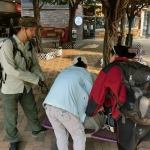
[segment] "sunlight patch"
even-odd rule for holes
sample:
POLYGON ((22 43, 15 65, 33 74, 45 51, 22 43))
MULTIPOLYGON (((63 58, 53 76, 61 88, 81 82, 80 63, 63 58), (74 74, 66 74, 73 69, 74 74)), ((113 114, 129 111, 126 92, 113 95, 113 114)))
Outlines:
POLYGON ((96 44, 89 44, 91 45, 87 45, 83 47, 84 49, 87 48, 96 48, 100 45, 96 44))

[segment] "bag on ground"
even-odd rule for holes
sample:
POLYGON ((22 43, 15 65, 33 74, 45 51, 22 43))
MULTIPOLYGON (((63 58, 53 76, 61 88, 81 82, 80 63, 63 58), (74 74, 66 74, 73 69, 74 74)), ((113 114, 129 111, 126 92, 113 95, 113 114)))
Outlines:
POLYGON ((83 125, 85 128, 86 129, 92 129, 96 131, 94 132, 96 132, 103 127, 106 122, 106 116, 102 113, 97 113, 96 115, 92 117, 86 116, 85 120, 83 124, 83 125))

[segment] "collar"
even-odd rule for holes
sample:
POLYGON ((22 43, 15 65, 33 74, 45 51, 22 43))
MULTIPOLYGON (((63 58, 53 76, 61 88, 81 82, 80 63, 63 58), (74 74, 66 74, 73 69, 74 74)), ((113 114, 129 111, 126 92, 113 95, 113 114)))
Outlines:
POLYGON ((116 57, 115 60, 120 60, 130 62, 128 61, 130 60, 125 57, 116 57))
MULTIPOLYGON (((17 44, 18 44, 22 43, 23 45, 23 43, 14 33, 13 37, 15 40, 17 44)), ((29 41, 28 41, 24 44, 27 45, 29 44, 29 41)))

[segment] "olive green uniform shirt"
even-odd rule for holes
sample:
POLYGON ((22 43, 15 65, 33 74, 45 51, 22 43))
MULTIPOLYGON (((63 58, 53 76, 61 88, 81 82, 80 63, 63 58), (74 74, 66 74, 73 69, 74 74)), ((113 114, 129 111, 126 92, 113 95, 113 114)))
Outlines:
POLYGON ((7 75, 6 78, 5 83, 2 84, 1 92, 4 94, 10 94, 23 93, 24 87, 26 88, 27 92, 29 92, 31 88, 31 83, 36 84, 38 84, 39 80, 40 79, 44 81, 44 76, 39 64, 38 59, 36 55, 36 53, 32 45, 32 50, 29 50, 29 41, 28 43, 27 41, 25 45, 16 35, 13 35, 13 37, 17 43, 18 49, 22 51, 24 57, 21 57, 21 54, 18 50, 17 52, 14 59, 13 52, 13 45, 11 41, 9 39, 5 41, 0 50, 0 61, 3 68, 3 79, 5 79, 5 75, 7 75), (30 66, 30 70, 29 72, 29 68, 30 66))

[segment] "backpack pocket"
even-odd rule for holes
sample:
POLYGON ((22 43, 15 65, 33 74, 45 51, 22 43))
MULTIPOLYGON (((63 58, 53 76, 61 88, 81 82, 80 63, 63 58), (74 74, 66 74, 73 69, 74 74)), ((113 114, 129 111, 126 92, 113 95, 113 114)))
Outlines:
POLYGON ((150 98, 146 97, 147 96, 142 96, 139 101, 139 106, 140 116, 143 118, 149 118, 150 120, 150 98))

